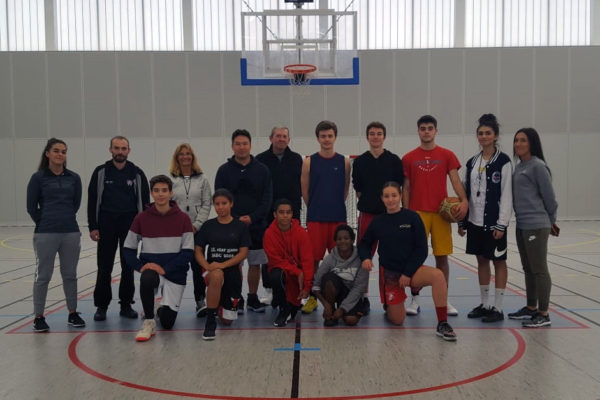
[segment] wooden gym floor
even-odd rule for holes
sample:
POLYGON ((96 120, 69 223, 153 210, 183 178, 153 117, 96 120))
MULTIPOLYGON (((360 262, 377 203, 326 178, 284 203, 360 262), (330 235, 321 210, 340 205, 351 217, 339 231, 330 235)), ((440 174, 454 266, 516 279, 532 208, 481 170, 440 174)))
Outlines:
MULTIPOLYGON (((274 328, 271 323, 277 313, 268 308, 265 314, 245 313, 229 328, 218 329, 216 341, 206 342, 201 339, 205 320, 195 318, 191 281, 173 331, 159 331, 149 343, 135 343, 134 337, 142 321, 119 318, 117 300, 112 301, 106 322, 93 322, 93 293, 96 267, 96 248, 84 229, 79 267, 79 310, 87 324, 85 329, 68 328, 60 275, 57 267, 50 286, 47 303, 47 321, 52 331, 45 334, 34 334, 31 329, 32 289, 35 261, 31 240, 32 228, 0 227, 0 399, 167 399, 181 397, 220 399, 255 398, 346 398, 478 399, 599 399, 600 392, 600 222, 561 222, 561 237, 549 239, 549 262, 553 283, 551 299, 551 328, 523 329, 518 321, 506 320, 500 323, 486 324, 466 318, 468 311, 480 303, 475 258, 464 254, 464 239, 455 234, 455 254, 451 256, 450 301, 461 313, 448 319, 459 335, 456 343, 444 342, 434 334, 435 314, 429 291, 423 290, 421 314, 407 318, 404 327, 395 327, 385 322, 378 296, 376 273, 371 272, 370 293, 372 312, 355 327, 322 328, 321 308, 284 328, 274 328)), ((504 302, 505 315, 525 305, 524 281, 513 233, 509 230, 509 283, 504 302)), ((120 269, 117 264, 114 273, 116 288, 120 269)), ((133 308, 142 311, 138 300, 133 308)))

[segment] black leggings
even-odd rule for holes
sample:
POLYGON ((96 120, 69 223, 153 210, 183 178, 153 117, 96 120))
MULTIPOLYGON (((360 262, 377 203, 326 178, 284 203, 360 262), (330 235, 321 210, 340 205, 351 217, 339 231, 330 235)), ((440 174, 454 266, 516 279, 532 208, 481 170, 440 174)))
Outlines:
POLYGON ((268 271, 267 264, 261 264, 261 271, 263 287, 267 289, 272 288, 268 271))
MULTIPOLYGON (((154 319, 154 308, 155 290, 159 287, 160 281, 159 274, 153 270, 146 270, 141 273, 140 282, 140 295, 144 311, 145 319, 154 319)), ((157 312, 161 326, 165 329, 171 329, 175 322, 178 313, 167 306, 161 306, 157 312)))
POLYGON ((285 281, 285 275, 284 271, 280 268, 273 268, 269 274, 269 281, 273 291, 273 304, 276 304, 282 306, 286 304, 285 281))
POLYGON ((202 275, 203 271, 201 266, 197 263, 195 259, 190 262, 192 272, 194 289, 194 297, 196 301, 200 301, 200 300, 205 298, 206 294, 206 284, 203 276, 202 275))

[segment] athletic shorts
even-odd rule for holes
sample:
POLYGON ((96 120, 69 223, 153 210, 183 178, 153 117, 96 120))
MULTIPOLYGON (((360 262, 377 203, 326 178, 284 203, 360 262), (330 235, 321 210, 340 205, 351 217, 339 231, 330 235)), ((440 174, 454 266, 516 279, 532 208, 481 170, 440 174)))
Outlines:
MULTIPOLYGON (((220 305, 224 310, 223 317, 232 320, 237 318, 237 307, 242 295, 242 276, 241 265, 234 266, 223 269, 224 278, 220 298, 220 305), (226 311, 234 311, 231 313, 227 313, 227 317, 225 314, 226 311)), ((208 285, 207 276, 209 272, 204 269, 203 276, 207 285, 208 285)))
POLYGON ((467 227, 467 238, 466 253, 483 257, 489 260, 493 260, 498 261, 507 259, 507 245, 506 232, 500 239, 496 240, 493 236, 493 230, 486 230, 482 227, 469 223, 467 227))
POLYGON ((256 265, 267 264, 268 260, 265 252, 264 249, 253 249, 255 250, 250 250, 248 251, 247 260, 249 265, 256 265))
POLYGON ((160 306, 168 306, 172 311, 178 312, 180 307, 181 301, 183 297, 184 291, 186 286, 178 284, 168 280, 163 276, 159 274, 159 282, 158 293, 162 293, 162 298, 160 302, 160 306))
MULTIPOLYGON (((325 286, 326 282, 330 281, 334 285, 336 292, 336 307, 340 308, 339 307, 348 295, 350 291, 345 285, 343 281, 339 276, 332 272, 327 272, 323 277, 321 281, 321 290, 323 290, 325 286)), ((361 295, 360 300, 356 303, 352 309, 346 312, 344 312, 344 316, 362 316, 362 305, 363 299, 361 295)))
POLYGON ((326 250, 331 251, 335 245, 334 235, 336 227, 346 222, 307 222, 307 229, 310 239, 312 247, 314 260, 319 261, 323 259, 326 250))
POLYGON ((438 213, 422 211, 417 211, 425 227, 426 235, 428 238, 431 233, 431 242, 434 256, 445 256, 453 253, 453 247, 451 225, 448 221, 444 220, 438 213))
POLYGON ((384 299, 384 304, 389 305, 394 305, 403 304, 407 297, 405 292, 405 288, 402 288, 399 283, 399 280, 402 274, 398 272, 393 271, 385 270, 380 266, 380 294, 381 292, 384 299))
MULTIPOLYGON (((367 229, 371 222, 378 214, 373 214, 362 212, 360 212, 358 218, 358 223, 357 246, 362 239, 367 229)), ((374 242, 371 249, 371 257, 373 257, 376 251, 377 246, 377 242, 374 242)))

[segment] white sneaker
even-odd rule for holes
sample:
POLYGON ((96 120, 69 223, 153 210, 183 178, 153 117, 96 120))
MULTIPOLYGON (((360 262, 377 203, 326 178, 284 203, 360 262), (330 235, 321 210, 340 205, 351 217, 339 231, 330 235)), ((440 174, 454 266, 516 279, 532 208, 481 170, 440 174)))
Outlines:
POLYGON ((268 288, 265 288, 265 296, 260 298, 259 299, 260 302, 269 305, 271 305, 273 298, 273 296, 272 289, 268 288))
POLYGON ((406 314, 409 315, 417 315, 420 311, 420 307, 418 303, 418 296, 411 296, 411 300, 410 304, 406 307, 406 314))
POLYGON ((154 319, 144 319, 144 321, 140 330, 137 334, 136 337, 136 341, 139 342, 144 342, 150 340, 153 335, 154 337, 155 331, 156 323, 154 319))
POLYGON ((447 315, 450 316, 458 316, 458 310, 448 302, 447 305, 447 315))

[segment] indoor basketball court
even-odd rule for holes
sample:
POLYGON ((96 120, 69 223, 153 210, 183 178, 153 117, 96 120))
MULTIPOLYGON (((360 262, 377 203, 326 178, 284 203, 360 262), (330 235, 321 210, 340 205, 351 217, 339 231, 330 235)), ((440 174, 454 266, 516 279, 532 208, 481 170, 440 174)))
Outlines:
MULTIPOLYGON (((424 290, 421 314, 408 318, 402 328, 386 323, 379 301, 375 270, 371 273, 370 292, 372 311, 354 327, 324 328, 321 316, 322 306, 312 315, 301 315, 284 328, 275 328, 272 323, 277 313, 268 307, 264 314, 247 311, 230 327, 218 326, 216 339, 210 343, 201 339, 205 319, 196 318, 190 281, 173 331, 158 330, 155 337, 147 343, 135 343, 135 336, 141 321, 119 318, 117 301, 113 299, 106 322, 94 322, 92 316, 95 310, 91 296, 95 281, 95 245, 84 237, 79 268, 80 310, 88 325, 84 329, 67 328, 61 283, 56 270, 47 301, 49 333, 36 335, 31 329, 31 288, 35 261, 31 248, 31 231, 24 228, 2 229, 1 250, 2 364, 4 372, 0 391, 3 398, 158 398, 183 397, 216 399, 261 398, 496 398, 498 393, 508 397, 556 399, 596 398, 600 385, 597 378, 598 356, 599 303, 596 297, 600 228, 596 222, 569 222, 561 224, 561 237, 550 244, 549 257, 553 283, 550 313, 553 325, 546 329, 523 329, 519 321, 507 320, 497 323, 486 324, 465 317, 478 301, 477 277, 473 257, 464 254, 463 241, 457 240, 451 262, 449 298, 459 311, 459 316, 449 318, 458 336, 457 343, 445 342, 435 335, 435 314, 429 290, 424 290)), ((505 312, 516 310, 524 304, 524 283, 514 240, 509 239, 509 283, 505 301, 505 312)))
MULTIPOLYGON (((0 309, 0 399, 160 399, 183 398, 226 399, 600 399, 600 215, 595 199, 600 198, 600 182, 593 173, 600 143, 600 0, 229 0, 81 0, 8 0, 0 3, 0 166, 0 309), (269 148, 272 127, 288 127, 291 149, 306 158, 320 149, 314 130, 320 120, 334 121, 339 129, 334 150, 352 160, 369 149, 364 127, 379 120, 388 128, 384 147, 401 157, 419 145, 416 122, 421 115, 432 114, 439 122, 438 144, 454 151, 462 165, 479 150, 476 132, 478 117, 493 112, 500 122, 499 148, 512 157, 515 131, 530 125, 539 131, 557 200, 560 236, 548 240, 548 265, 552 281, 549 314, 552 326, 531 329, 512 319, 487 324, 466 315, 481 302, 476 257, 466 253, 466 241, 452 224, 454 252, 451 256, 448 298, 460 314, 447 317, 458 338, 453 343, 436 336, 437 319, 430 288, 422 289, 420 313, 396 327, 387 321, 379 296, 377 255, 369 280, 370 313, 353 326, 324 327, 322 303, 313 314, 299 314, 283 328, 272 325, 278 311, 269 306, 263 314, 247 310, 230 326, 218 325, 215 341, 202 340, 206 318, 197 318, 191 271, 173 330, 158 328, 152 340, 141 343, 134 340, 143 320, 119 316, 120 262, 118 252, 112 276, 112 298, 105 321, 94 321, 94 290, 97 272, 97 243, 90 239, 87 223, 88 186, 94 168, 110 159, 109 140, 117 134, 129 138, 130 159, 150 177, 168 172, 176 145, 189 142, 212 188, 218 167, 232 156, 232 132, 239 128, 250 131, 253 156, 269 148), (34 225, 26 210, 26 188, 48 138, 59 137, 68 144, 68 166, 82 177, 83 197, 76 217, 82 234, 77 276, 78 308, 87 326, 75 329, 67 324, 67 305, 57 257, 43 315, 51 329, 46 333, 33 333, 33 288, 37 261, 32 242, 34 225)), ((514 212, 508 230, 508 283, 503 302, 504 316, 526 305, 524 273, 516 246, 514 212)), ((357 230, 357 193, 351 189, 345 204, 349 226, 357 230)), ((139 273, 135 274, 135 310, 141 314, 139 273)), ((248 294, 246 264, 242 295, 248 294)), ((436 265, 430 247, 427 265, 436 265)), ((306 207, 301 210, 301 224, 306 225, 306 207)))

